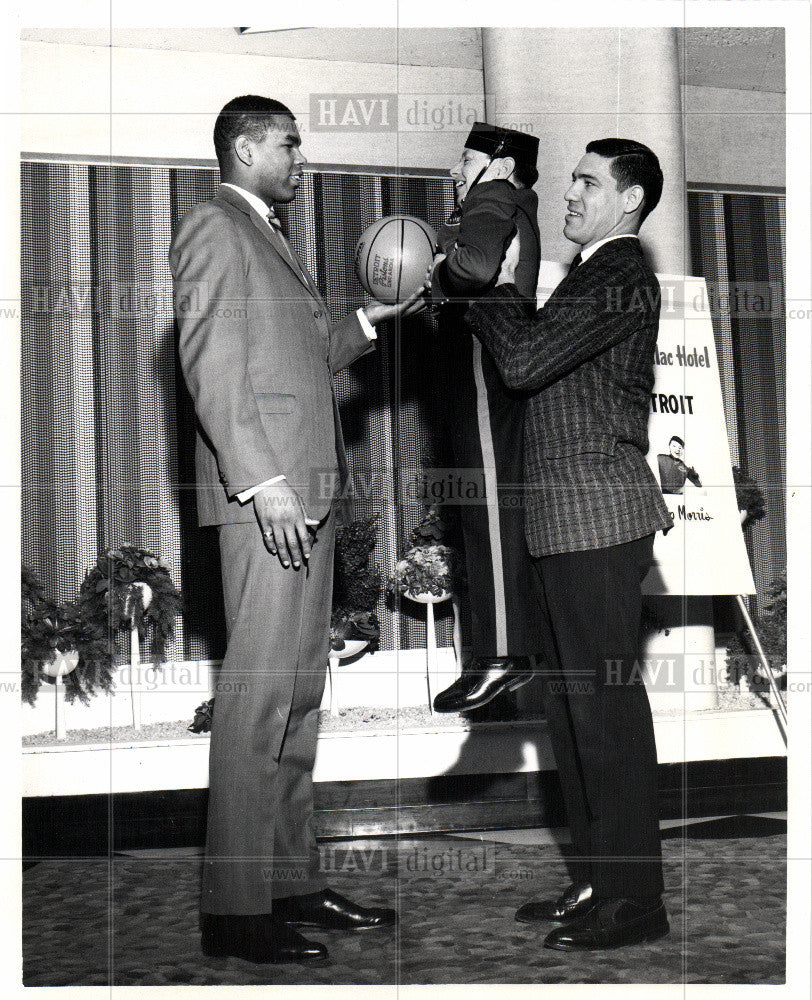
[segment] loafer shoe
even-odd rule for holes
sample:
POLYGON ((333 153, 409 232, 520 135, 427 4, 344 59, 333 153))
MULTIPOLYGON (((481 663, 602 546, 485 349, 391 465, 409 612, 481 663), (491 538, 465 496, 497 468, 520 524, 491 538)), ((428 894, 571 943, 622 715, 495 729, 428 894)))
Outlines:
POLYGON ((667 934, 670 929, 664 905, 659 898, 646 903, 620 898, 599 900, 586 915, 553 930, 545 939, 544 946, 548 948, 567 951, 590 950, 603 950, 655 940, 667 934))
POLYGON ((201 948, 204 954, 211 957, 235 956, 256 963, 269 964, 317 962, 326 960, 329 954, 322 943, 308 940, 276 916, 267 914, 235 915, 225 915, 202 913, 201 918, 201 948))
POLYGON ((466 671, 448 688, 438 694, 433 701, 434 710, 440 713, 470 711, 486 704, 505 690, 513 691, 532 679, 533 673, 529 658, 525 656, 491 658, 477 657, 466 671))
POLYGON ((592 886, 588 883, 572 883, 557 900, 539 901, 531 901, 520 907, 516 913, 515 918, 518 922, 530 923, 541 921, 571 921, 585 915, 594 905, 592 886))
POLYGON ((274 901, 273 906, 274 915, 292 925, 340 930, 359 930, 391 925, 397 923, 397 913, 393 909, 378 907, 374 908, 360 906, 328 888, 320 892, 299 896, 284 897, 274 901))
POLYGON ((475 682, 470 669, 465 668, 459 677, 447 688, 436 695, 433 702, 434 711, 439 713, 459 711, 453 706, 462 703, 475 682))

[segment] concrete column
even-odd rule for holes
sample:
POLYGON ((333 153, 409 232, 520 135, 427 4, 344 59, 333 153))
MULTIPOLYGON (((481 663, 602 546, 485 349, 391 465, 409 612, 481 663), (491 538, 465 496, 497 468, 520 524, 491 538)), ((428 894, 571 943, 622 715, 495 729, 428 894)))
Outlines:
MULTIPOLYGON (((565 208, 564 196, 572 171, 590 140, 614 136, 645 142, 658 156, 665 179, 662 200, 641 229, 641 239, 656 272, 681 275, 690 273, 685 184, 684 145, 677 38, 675 28, 484 28, 482 38, 486 114, 488 122, 531 132, 540 137, 538 194, 542 258, 561 263, 570 261, 577 247, 562 236, 565 208)), ((715 653, 711 598, 658 598, 656 612, 670 634, 647 646, 642 655, 674 656, 679 664, 680 690, 664 687, 665 673, 649 685, 655 709, 709 709, 717 704, 716 687, 707 681, 715 653)))
POLYGON ((656 271, 685 275, 689 269, 686 250, 684 153, 677 40, 674 28, 486 28, 481 31, 487 121, 532 132, 540 137, 538 195, 543 259, 564 262, 573 256, 574 246, 562 236, 565 206, 563 198, 573 169, 590 140, 612 136, 638 139, 651 147, 661 161, 665 182, 662 200, 640 233, 656 271))

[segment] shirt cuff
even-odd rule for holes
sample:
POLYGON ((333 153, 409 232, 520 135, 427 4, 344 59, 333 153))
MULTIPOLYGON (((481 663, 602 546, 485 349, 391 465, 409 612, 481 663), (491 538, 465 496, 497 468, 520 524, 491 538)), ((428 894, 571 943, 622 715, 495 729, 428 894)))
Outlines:
POLYGON ((245 504, 255 496, 259 492, 266 487, 282 481, 286 479, 285 474, 276 476, 248 489, 236 494, 236 498, 241 504, 245 504))
POLYGON ((366 336, 369 340, 377 340, 377 333, 374 326, 370 322, 362 307, 356 313, 363 331, 366 336))

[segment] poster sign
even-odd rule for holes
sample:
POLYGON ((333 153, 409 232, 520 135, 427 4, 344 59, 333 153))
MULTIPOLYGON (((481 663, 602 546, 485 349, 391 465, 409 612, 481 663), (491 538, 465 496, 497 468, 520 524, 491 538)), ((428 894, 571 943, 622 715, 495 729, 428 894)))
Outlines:
MULTIPOLYGON (((655 535, 654 564, 643 584, 643 593, 681 595, 755 594, 754 582, 744 542, 735 491, 706 283, 703 278, 661 275, 662 302, 657 346, 653 360, 655 380, 650 402, 648 462, 659 484, 674 524, 670 531, 655 535)), ((540 306, 567 272, 561 265, 543 261, 539 281, 540 306)))

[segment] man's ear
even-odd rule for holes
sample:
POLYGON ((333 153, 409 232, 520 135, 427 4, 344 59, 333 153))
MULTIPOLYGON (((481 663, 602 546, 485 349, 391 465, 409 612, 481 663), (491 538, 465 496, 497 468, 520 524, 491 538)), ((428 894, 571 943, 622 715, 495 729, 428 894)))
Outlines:
POLYGON ((638 210, 643 205, 644 199, 644 191, 641 185, 632 185, 623 191, 623 208, 625 214, 631 214, 638 210))
POLYGON ((507 179, 511 176, 515 169, 515 161, 513 157, 501 157, 494 161, 495 168, 492 175, 492 179, 507 179))
POLYGON ((251 140, 246 135, 239 135, 235 141, 234 148, 235 154, 240 161, 246 165, 250 166, 253 161, 253 148, 251 140))

